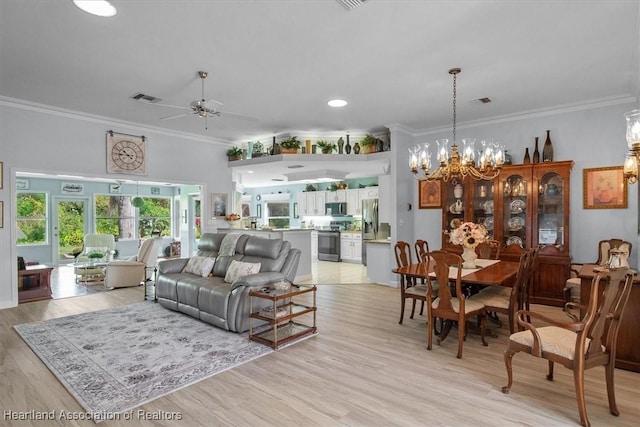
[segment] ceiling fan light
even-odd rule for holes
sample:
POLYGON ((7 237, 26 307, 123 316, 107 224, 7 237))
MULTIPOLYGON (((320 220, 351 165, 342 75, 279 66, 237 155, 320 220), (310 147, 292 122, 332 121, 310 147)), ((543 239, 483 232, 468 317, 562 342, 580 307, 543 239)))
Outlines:
POLYGON ((347 101, 340 99, 335 99, 328 101, 328 105, 335 108, 343 107, 347 105, 347 101))
POLYGON ((97 16, 106 17, 111 17, 117 14, 117 10, 109 1, 103 0, 73 0, 73 2, 77 7, 86 12, 97 16))

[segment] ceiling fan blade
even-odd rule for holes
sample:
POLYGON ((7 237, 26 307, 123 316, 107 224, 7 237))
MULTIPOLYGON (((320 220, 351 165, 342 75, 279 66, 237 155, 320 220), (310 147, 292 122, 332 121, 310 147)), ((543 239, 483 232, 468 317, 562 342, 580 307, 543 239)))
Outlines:
POLYGON ((158 103, 154 103, 150 105, 155 105, 160 106, 172 108, 185 109, 189 107, 173 105, 169 104, 158 103))
POLYGON ((206 101, 205 104, 206 105, 213 103, 220 105, 224 105, 223 103, 214 99, 210 99, 206 101))
POLYGON ((251 116, 235 113, 220 111, 216 111, 217 115, 224 118, 230 118, 242 120, 252 121, 256 122, 260 120, 257 117, 251 116))
MULTIPOLYGON (((194 113, 191 112, 188 112, 184 113, 160 118, 160 120, 168 120, 176 118, 185 117, 190 115, 194 113)), ((183 106, 182 108, 184 108, 183 106)))

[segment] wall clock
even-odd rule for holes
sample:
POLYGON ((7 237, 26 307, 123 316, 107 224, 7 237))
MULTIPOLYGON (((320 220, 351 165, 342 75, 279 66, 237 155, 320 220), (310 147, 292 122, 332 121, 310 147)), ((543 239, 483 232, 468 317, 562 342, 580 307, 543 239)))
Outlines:
POLYGON ((107 173, 120 173, 142 175, 147 175, 147 160, 146 156, 147 148, 146 138, 143 136, 135 136, 123 134, 119 134, 112 131, 107 131, 107 173))

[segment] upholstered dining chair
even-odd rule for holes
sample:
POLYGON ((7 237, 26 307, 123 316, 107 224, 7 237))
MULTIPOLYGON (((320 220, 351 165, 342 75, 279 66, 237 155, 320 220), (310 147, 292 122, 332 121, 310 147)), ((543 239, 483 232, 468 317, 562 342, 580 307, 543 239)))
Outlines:
POLYGON ((597 260, 591 263, 571 263, 571 277, 566 281, 564 289, 564 295, 565 303, 572 301, 575 302, 580 302, 580 294, 581 280, 578 276, 581 267, 585 264, 596 264, 602 266, 609 260, 609 251, 612 249, 618 249, 624 251, 624 253, 620 259, 622 267, 629 267, 628 259, 631 255, 632 245, 630 242, 615 238, 605 240, 601 240, 598 245, 598 256, 597 260))
POLYGON ((501 243, 497 240, 489 239, 481 243, 476 247, 476 252, 480 258, 485 259, 491 259, 495 260, 499 259, 501 248, 501 243))
POLYGON ((513 356, 518 352, 524 352, 548 360, 548 380, 553 381, 554 364, 558 363, 573 371, 575 389, 581 425, 590 426, 587 414, 584 392, 584 370, 604 365, 610 414, 619 415, 615 399, 614 379, 617 336, 622 316, 631 291, 633 272, 626 267, 613 270, 603 270, 594 277, 591 287, 589 301, 584 317, 581 321, 568 322, 559 322, 534 312, 526 311, 518 311, 517 322, 526 329, 511 335, 504 356, 508 379, 507 385, 502 388, 503 393, 509 393, 513 383, 512 366, 513 356), (526 320, 527 315, 534 320, 544 322, 550 326, 535 327, 532 322, 526 320))
MULTIPOLYGON (((412 306, 410 318, 413 319, 417 300, 421 301, 423 306, 426 299, 427 284, 419 284, 411 277, 403 275, 400 275, 401 312, 399 324, 402 324, 404 315, 406 299, 409 298, 412 300, 412 306)), ((394 252, 396 263, 398 268, 410 265, 412 261, 410 244, 404 241, 397 241, 394 247, 394 252)))
MULTIPOLYGON (((457 358, 462 358, 463 342, 466 336, 466 325, 469 319, 478 317, 480 325, 481 341, 484 346, 488 345, 485 340, 486 320, 485 306, 479 302, 466 299, 462 287, 461 273, 462 269, 462 259, 459 255, 441 251, 431 251, 427 255, 428 270, 431 270, 431 263, 435 264, 433 268, 436 280, 441 284, 438 288, 436 297, 430 277, 427 281, 428 286, 427 291, 427 314, 429 324, 435 325, 437 317, 443 319, 443 327, 437 341, 439 345, 446 337, 454 320, 458 322, 458 345, 457 358), (453 280, 455 293, 452 292, 451 286, 446 286, 447 283, 451 283, 449 273, 452 266, 456 272, 456 276, 453 280)), ((433 329, 429 326, 427 350, 432 350, 433 329)))
POLYGON ((484 304, 489 317, 496 321, 501 327, 502 323, 497 317, 497 313, 506 315, 508 319, 510 333, 514 333, 516 329, 515 315, 518 310, 529 310, 529 287, 539 248, 539 247, 526 250, 520 256, 517 275, 512 287, 498 286, 489 286, 485 287, 476 294, 469 297, 469 300, 473 300, 484 304))
POLYGON ((162 239, 158 237, 145 240, 140 247, 137 255, 124 260, 115 260, 108 263, 105 269, 104 286, 109 289, 122 287, 139 286, 152 278, 157 259, 162 243, 162 239))

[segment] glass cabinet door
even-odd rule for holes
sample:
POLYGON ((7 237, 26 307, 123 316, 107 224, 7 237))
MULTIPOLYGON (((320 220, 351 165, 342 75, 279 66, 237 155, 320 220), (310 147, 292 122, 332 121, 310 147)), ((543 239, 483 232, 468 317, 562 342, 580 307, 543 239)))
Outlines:
POLYGON ((516 174, 511 174, 500 178, 503 180, 502 185, 503 196, 502 217, 503 222, 502 227, 505 245, 516 244, 523 248, 529 247, 527 228, 528 224, 526 211, 528 194, 527 181, 522 175, 516 174))
POLYGON ((480 180, 474 180, 473 183, 472 204, 473 208, 472 217, 472 221, 475 223, 484 225, 487 230, 490 239, 494 239, 494 185, 492 181, 480 180))
POLYGON ((465 214, 466 202, 465 198, 467 189, 464 182, 453 179, 448 182, 441 182, 444 187, 445 185, 444 209, 445 213, 444 220, 447 232, 453 229, 456 228, 458 223, 465 221, 465 214))
POLYGON ((563 193, 562 178, 556 173, 550 172, 543 175, 538 184, 537 227, 538 243, 542 245, 556 245, 561 246, 565 244, 564 239, 564 212, 563 193))

